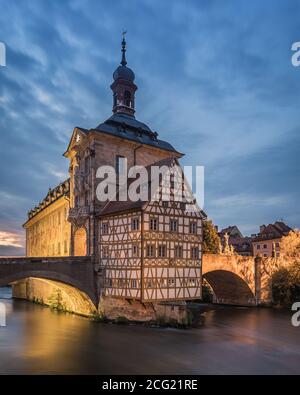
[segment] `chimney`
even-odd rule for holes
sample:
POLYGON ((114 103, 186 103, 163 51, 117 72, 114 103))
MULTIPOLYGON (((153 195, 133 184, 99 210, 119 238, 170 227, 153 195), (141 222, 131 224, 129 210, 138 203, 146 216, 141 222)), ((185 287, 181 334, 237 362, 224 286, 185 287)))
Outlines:
POLYGON ((262 230, 263 232, 266 227, 265 225, 261 225, 260 228, 260 232, 261 234, 262 230))

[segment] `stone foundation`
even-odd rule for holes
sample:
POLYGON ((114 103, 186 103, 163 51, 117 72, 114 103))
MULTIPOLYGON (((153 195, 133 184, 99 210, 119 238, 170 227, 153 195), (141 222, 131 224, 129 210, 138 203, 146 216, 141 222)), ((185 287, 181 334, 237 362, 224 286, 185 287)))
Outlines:
MULTIPOLYGON (((149 303, 142 303, 139 301, 103 296, 100 301, 98 311, 99 315, 109 320, 117 320, 124 319, 134 322, 156 322, 162 325, 187 325, 189 322, 189 315, 186 302, 171 302, 149 303)), ((47 305, 53 308, 53 303, 57 303, 57 295, 59 294, 59 301, 62 310, 68 311, 77 314, 88 316, 94 315, 98 312, 90 299, 83 293, 71 286, 50 280, 33 278, 26 279, 12 283, 12 293, 14 298, 24 299, 47 305)))
POLYGON ((189 318, 186 302, 171 302, 149 303, 142 303, 139 301, 128 300, 119 298, 109 297, 101 297, 99 308, 99 313, 110 320, 115 320, 121 317, 130 321, 141 322, 156 322, 162 324, 172 324, 187 325, 189 318))

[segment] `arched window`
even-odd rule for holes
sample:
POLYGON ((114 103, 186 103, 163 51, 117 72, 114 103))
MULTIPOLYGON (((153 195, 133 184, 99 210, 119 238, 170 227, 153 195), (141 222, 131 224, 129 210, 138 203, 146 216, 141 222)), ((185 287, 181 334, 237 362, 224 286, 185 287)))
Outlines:
POLYGON ((129 91, 125 91, 124 96, 124 102, 125 106, 130 107, 131 107, 131 93, 129 91))

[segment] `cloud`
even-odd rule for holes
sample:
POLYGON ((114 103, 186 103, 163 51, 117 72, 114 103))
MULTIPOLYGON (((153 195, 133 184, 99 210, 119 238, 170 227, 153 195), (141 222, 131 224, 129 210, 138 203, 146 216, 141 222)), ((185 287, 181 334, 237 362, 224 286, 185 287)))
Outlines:
POLYGON ((282 216, 294 226, 300 225, 299 197, 299 130, 300 70, 291 66, 291 43, 299 40, 300 3, 293 2, 254 1, 250 3, 236 1, 177 1, 167 2, 144 0, 110 2, 106 4, 92 0, 87 3, 81 0, 58 2, 0 0, 1 41, 5 42, 7 49, 7 67, 0 69, 0 230, 22 234, 21 224, 26 221, 26 212, 44 197, 49 187, 53 187, 67 176, 68 162, 63 156, 74 126, 94 127, 110 116, 112 100, 110 86, 113 72, 120 60, 120 33, 123 27, 128 30, 128 64, 135 72, 138 89, 136 97, 137 117, 159 132, 159 137, 169 141, 179 150, 186 153, 183 164, 205 165, 206 211, 220 227, 235 223, 248 232, 254 232, 261 222, 271 222, 282 216))

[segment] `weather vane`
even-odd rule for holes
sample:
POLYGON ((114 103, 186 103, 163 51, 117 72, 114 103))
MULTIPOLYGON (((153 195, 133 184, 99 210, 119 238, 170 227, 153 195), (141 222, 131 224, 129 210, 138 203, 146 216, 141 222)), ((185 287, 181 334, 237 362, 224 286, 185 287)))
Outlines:
POLYGON ((125 38, 125 36, 127 32, 128 31, 123 29, 122 34, 124 40, 125 38))

